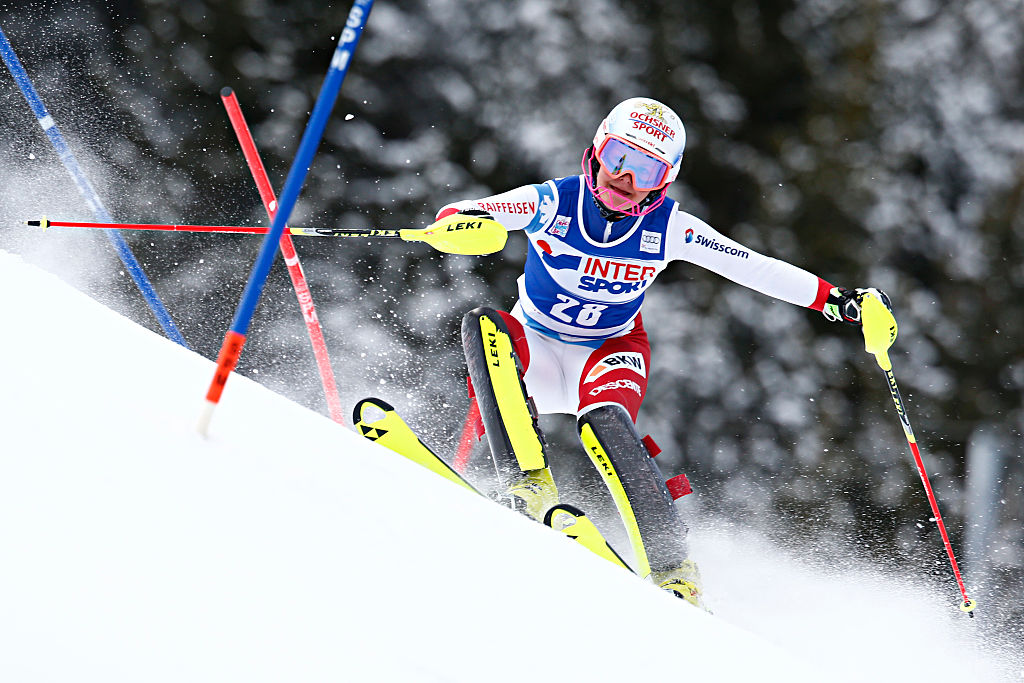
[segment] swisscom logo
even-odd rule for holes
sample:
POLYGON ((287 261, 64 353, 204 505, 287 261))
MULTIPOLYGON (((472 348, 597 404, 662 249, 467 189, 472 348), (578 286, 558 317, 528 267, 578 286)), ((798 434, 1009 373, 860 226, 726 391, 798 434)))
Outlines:
POLYGON ((687 229, 685 233, 685 242, 690 243, 694 241, 699 245, 714 251, 719 251, 731 256, 735 256, 744 259, 750 258, 750 252, 743 250, 721 243, 714 239, 710 239, 698 234, 696 236, 693 229, 687 229))

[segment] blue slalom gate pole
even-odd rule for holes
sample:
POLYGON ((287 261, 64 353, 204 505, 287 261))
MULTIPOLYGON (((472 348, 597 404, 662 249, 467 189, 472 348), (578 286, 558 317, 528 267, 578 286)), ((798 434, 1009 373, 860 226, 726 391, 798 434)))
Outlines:
MULTIPOLYGON (((88 180, 42 101, 4 32, 0 28, 0 55, 23 94, 37 120, 98 221, 110 223, 114 222, 103 205, 98 195, 88 180)), ((106 235, 115 248, 122 262, 144 297, 166 335, 181 346, 188 348, 188 344, 176 326, 130 248, 118 231, 112 229, 106 235)))
POLYGON ((200 434, 206 435, 213 412, 220 399, 224 387, 240 356, 253 315, 277 251, 284 227, 288 223, 332 111, 353 54, 372 9, 373 0, 356 0, 348 16, 329 68, 279 198, 277 210, 269 231, 266 235, 240 300, 231 326, 226 334, 217 358, 217 367, 206 396, 206 404, 199 425, 200 434))

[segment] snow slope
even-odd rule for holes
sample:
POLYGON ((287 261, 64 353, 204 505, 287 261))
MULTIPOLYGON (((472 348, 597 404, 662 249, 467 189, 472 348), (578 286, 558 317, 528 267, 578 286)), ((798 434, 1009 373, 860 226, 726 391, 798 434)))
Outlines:
POLYGON ((474 496, 239 376, 232 377, 205 441, 194 429, 214 364, 123 318, 13 255, 0 252, 0 378, 0 449, 0 680, 9 681, 624 681, 1020 680, 1012 654, 985 649, 947 595, 938 598, 860 570, 841 577, 813 571, 747 533, 694 531, 693 544, 716 616, 708 616, 600 560, 545 528, 474 496))

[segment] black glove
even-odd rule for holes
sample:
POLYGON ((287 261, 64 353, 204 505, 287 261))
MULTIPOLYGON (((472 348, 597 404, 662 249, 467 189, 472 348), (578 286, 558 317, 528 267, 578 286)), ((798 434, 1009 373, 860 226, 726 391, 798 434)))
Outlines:
POLYGON ((493 216, 488 212, 484 210, 480 209, 475 209, 471 208, 459 211, 458 212, 459 214, 478 218, 484 218, 494 220, 493 216))
MULTIPOLYGON (((853 290, 837 287, 833 287, 830 291, 823 308, 822 313, 826 319, 832 322, 843 322, 848 324, 860 326, 862 322, 860 301, 869 290, 862 288, 853 290)), ((882 302, 891 311, 891 307, 888 297, 879 290, 873 290, 879 294, 882 302)))
POLYGON ((493 216, 488 212, 480 209, 470 208, 462 210, 455 209, 454 207, 449 207, 438 212, 435 217, 435 221, 439 221, 449 217, 450 216, 457 214, 475 218, 484 218, 493 220, 493 216))
POLYGON ((864 290, 853 290, 837 287, 833 287, 830 291, 822 310, 824 317, 831 322, 843 322, 854 325, 862 325, 860 303, 864 290))

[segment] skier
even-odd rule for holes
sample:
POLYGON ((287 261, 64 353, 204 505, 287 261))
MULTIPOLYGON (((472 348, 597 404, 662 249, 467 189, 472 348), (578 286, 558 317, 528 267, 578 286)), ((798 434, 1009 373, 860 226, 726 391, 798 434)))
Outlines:
POLYGON ((524 274, 518 280, 519 299, 510 313, 481 306, 463 318, 462 337, 472 387, 499 480, 517 509, 539 521, 559 500, 536 415, 562 412, 576 416, 580 440, 609 487, 628 534, 638 575, 702 608, 700 572, 687 551, 686 530, 664 480, 634 426, 651 374, 650 348, 641 313, 644 294, 659 273, 673 260, 691 262, 767 295, 822 312, 827 319, 860 325, 860 290, 842 289, 790 264, 753 252, 683 210, 665 194, 680 170, 685 143, 684 124, 667 105, 640 96, 618 103, 601 123, 582 159, 582 174, 526 186, 493 196, 448 204, 437 213, 438 220, 454 213, 491 216, 510 230, 526 230, 529 244, 524 274))

